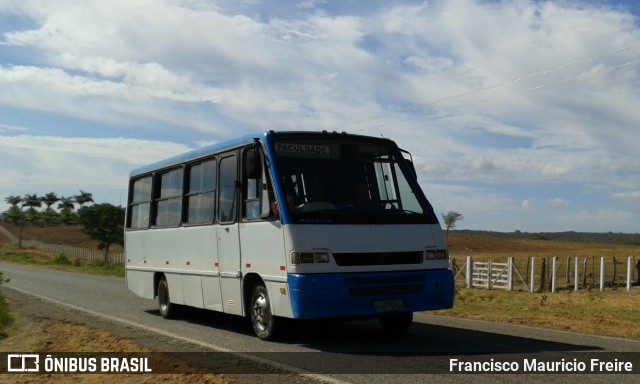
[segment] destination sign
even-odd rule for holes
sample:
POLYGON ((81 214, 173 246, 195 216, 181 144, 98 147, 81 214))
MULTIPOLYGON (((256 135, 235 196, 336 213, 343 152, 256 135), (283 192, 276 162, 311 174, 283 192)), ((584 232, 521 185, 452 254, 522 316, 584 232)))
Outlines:
POLYGON ((276 142, 274 145, 275 152, 279 157, 298 158, 334 159, 340 157, 340 146, 332 143, 317 143, 283 142, 276 142))
POLYGON ((276 143, 276 150, 279 152, 291 153, 308 154, 324 155, 326 156, 330 155, 330 149, 328 146, 316 145, 303 144, 287 143, 276 143))

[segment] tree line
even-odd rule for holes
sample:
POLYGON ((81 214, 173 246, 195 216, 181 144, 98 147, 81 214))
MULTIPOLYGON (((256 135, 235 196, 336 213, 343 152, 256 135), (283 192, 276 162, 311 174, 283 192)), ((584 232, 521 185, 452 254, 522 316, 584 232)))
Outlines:
POLYGON ((15 224, 28 223, 39 225, 71 224, 78 224, 79 216, 78 212, 87 204, 94 202, 91 193, 80 190, 78 195, 67 197, 59 196, 54 192, 49 192, 42 196, 35 194, 27 194, 23 196, 12 195, 5 198, 5 200, 11 207, 3 213, 4 221, 15 224))
POLYGON ((19 248, 22 240, 22 226, 26 223, 45 226, 63 224, 71 225, 78 224, 82 226, 82 231, 98 242, 98 248, 105 251, 105 259, 111 244, 124 244, 124 230, 125 208, 107 203, 95 204, 91 193, 80 190, 80 194, 69 197, 59 197, 53 191, 42 196, 35 194, 28 194, 24 196, 9 196, 4 199, 11 207, 2 214, 5 222, 12 223, 20 226, 19 239, 19 248), (92 205, 84 206, 91 203, 92 205), (56 206, 57 210, 52 207, 56 206))

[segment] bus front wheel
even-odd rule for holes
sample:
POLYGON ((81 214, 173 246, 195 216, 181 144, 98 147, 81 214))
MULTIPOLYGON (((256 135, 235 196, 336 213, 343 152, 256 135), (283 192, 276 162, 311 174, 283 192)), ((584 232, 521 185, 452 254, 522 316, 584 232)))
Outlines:
POLYGON ((407 331, 412 324, 413 316, 412 311, 407 313, 396 313, 385 315, 383 315, 378 318, 379 322, 385 331, 393 333, 399 333, 407 331))
POLYGON ((167 282, 165 278, 161 278, 158 283, 157 288, 158 306, 161 317, 167 319, 172 318, 175 314, 176 310, 175 306, 170 301, 169 291, 169 287, 167 282))
POLYGON ((269 296, 266 287, 263 285, 256 285, 251 296, 250 307, 250 317, 255 334, 262 340, 273 340, 276 333, 276 329, 277 319, 271 312, 269 296))

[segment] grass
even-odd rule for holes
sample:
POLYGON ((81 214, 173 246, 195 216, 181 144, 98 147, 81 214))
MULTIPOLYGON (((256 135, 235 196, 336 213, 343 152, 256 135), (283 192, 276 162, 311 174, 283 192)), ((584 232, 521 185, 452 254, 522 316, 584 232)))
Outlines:
MULTIPOLYGON (((529 279, 528 261, 530 257, 536 257, 536 287, 541 280, 541 259, 547 259, 547 274, 552 256, 558 256, 558 293, 544 292, 529 293, 517 277, 514 281, 514 291, 508 292, 499 290, 469 289, 463 287, 464 276, 459 276, 454 309, 435 312, 441 315, 554 329, 640 340, 640 287, 632 287, 632 292, 625 292, 626 257, 640 258, 640 247, 636 245, 605 244, 580 242, 512 239, 500 239, 483 236, 454 234, 448 238, 450 255, 455 258, 458 267, 462 267, 467 255, 478 261, 504 262, 511 256, 524 279, 529 279), (573 264, 578 256, 579 263, 580 283, 585 281, 590 288, 573 291, 573 275, 568 283, 564 280, 567 256, 573 264), (598 288, 599 264, 601 256, 605 258, 605 273, 607 288, 601 292, 598 288), (613 261, 615 257, 617 272, 613 274, 613 261), (587 278, 583 280, 585 272, 585 258, 587 278)), ((574 265, 570 265, 570 274, 574 273, 574 265)))
POLYGON ((532 293, 521 291, 503 291, 459 288, 456 292, 454 309, 435 312, 441 315, 546 328, 630 339, 640 340, 640 297, 637 292, 629 294, 624 289, 599 291, 589 290, 575 292, 568 290, 555 293, 546 292, 540 293, 532 293))
POLYGON ((9 243, 0 243, 0 260, 17 264, 28 265, 89 274, 98 275, 124 277, 124 266, 114 266, 106 263, 98 262, 90 262, 85 260, 70 258, 63 254, 59 254, 55 255, 50 253, 34 249, 20 249, 9 243))
MULTIPOLYGON (((9 304, 6 299, 2 293, 0 293, 0 338, 6 337, 6 332, 8 328, 14 324, 14 319, 11 313, 10 309, 9 304)), ((0 286, 10 281, 4 276, 4 272, 0 271, 0 286)))
MULTIPOLYGON (((56 255, 34 249, 20 249, 10 243, 0 243, 0 261, 4 261, 18 264, 34 266, 97 275, 124 277, 124 267, 120 266, 115 266, 103 263, 89 262, 78 259, 71 259, 63 254, 56 255)), ((6 332, 14 323, 14 319, 9 304, 0 292, 0 339, 6 336, 6 332)), ((0 269, 0 286, 8 281, 0 269)))

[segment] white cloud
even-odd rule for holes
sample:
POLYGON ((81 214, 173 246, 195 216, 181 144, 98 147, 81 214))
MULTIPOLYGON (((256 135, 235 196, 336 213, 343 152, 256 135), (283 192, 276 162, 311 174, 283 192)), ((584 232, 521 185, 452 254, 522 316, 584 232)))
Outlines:
POLYGON ((126 199, 129 172, 137 167, 192 149, 175 143, 116 138, 110 139, 84 138, 67 138, 48 136, 22 136, 0 136, 0 166, 3 170, 3 178, 12 182, 3 182, 0 186, 0 212, 5 210, 4 197, 11 195, 37 194, 41 195, 52 191, 65 196, 75 193, 80 189, 94 193, 94 198, 110 199, 123 204, 126 199))
POLYGON ((556 217, 557 227, 569 227, 576 231, 586 231, 584 232, 594 231, 594 228, 601 232, 618 232, 618 228, 629 228, 629 232, 634 233, 638 233, 637 228, 637 216, 632 213, 633 212, 611 209, 597 209, 593 210, 581 210, 571 213, 565 213, 556 217))
POLYGON ((612 195, 614 199, 622 200, 630 204, 632 204, 636 205, 640 204, 640 191, 636 190, 635 191, 619 192, 612 195))
POLYGON ((556 198, 548 200, 548 203, 552 206, 558 208, 560 208, 568 206, 570 203, 570 202, 564 199, 560 198, 556 198))
MULTIPOLYGON (((633 127, 640 127, 640 45, 637 15, 578 2, 514 0, 495 2, 475 0, 377 2, 364 11, 350 3, 303 1, 292 7, 272 4, 268 13, 262 3, 253 1, 211 3, 194 0, 91 1, 53 0, 10 0, 0 3, 0 12, 30 21, 25 28, 6 31, 0 38, 0 134, 4 135, 0 151, 10 154, 11 161, 29 164, 23 173, 56 175, 71 158, 71 153, 50 151, 57 146, 80 155, 89 148, 65 138, 31 154, 31 160, 2 145, 36 145, 39 135, 55 136, 57 127, 70 120, 88 138, 96 127, 111 137, 154 137, 185 143, 214 140, 256 130, 329 129, 391 137, 413 153, 421 182, 427 188, 456 183, 467 191, 454 191, 457 202, 445 196, 445 190, 430 190, 430 196, 446 205, 458 205, 494 221, 480 220, 465 212, 466 223, 527 229, 515 219, 499 219, 523 210, 521 203, 526 200, 540 209, 566 208, 575 212, 584 208, 566 196, 532 196, 500 191, 505 185, 573 182, 594 197, 594 211, 612 209, 606 205, 635 202, 640 173, 633 127), (21 118, 10 116, 11 110, 54 117, 51 122, 34 119, 25 124, 31 137, 20 142, 13 128, 21 118)), ((114 143, 100 142, 112 149, 133 139, 113 139, 114 143)), ((530 225, 544 226, 544 211, 530 225)), ((86 159, 99 168, 100 155, 86 159)), ((32 184, 22 176, 20 183, 32 184)))

